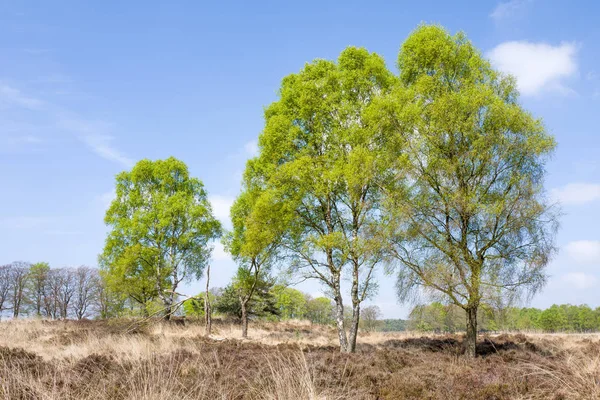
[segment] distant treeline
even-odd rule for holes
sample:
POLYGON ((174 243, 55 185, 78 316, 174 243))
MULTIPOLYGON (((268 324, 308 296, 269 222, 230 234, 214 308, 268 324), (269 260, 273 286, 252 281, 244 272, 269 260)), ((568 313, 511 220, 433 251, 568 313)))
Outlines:
MULTIPOLYGON (((0 317, 39 317, 44 319, 143 317, 156 313, 160 314, 162 303, 155 297, 133 299, 125 293, 116 293, 110 290, 102 273, 95 268, 84 266, 77 267, 51 268, 48 263, 13 262, 5 265, 0 265, 0 317)), ((334 323, 334 306, 332 301, 324 297, 313 297, 296 289, 277 284, 271 280, 264 280, 259 282, 248 308, 249 318, 273 321, 295 319, 305 319, 317 324, 329 325, 334 323)), ((216 317, 233 318, 241 318, 241 312, 238 294, 232 284, 224 288, 212 288, 210 293, 216 317)), ((201 295, 184 302, 176 314, 194 318, 204 318, 204 299, 201 295)), ((372 315, 371 320, 377 320, 379 316, 378 310, 370 314, 368 306, 365 310, 367 319, 372 315)))
MULTIPOLYGON (((110 290, 102 273, 95 268, 84 266, 77 267, 51 268, 48 263, 15 262, 0 266, 0 316, 16 318, 23 317, 37 317, 47 319, 64 319, 142 317, 157 313, 161 315, 162 304, 157 298, 141 299, 133 299, 125 294, 116 293, 110 290)), ((272 279, 260 280, 248 305, 249 318, 254 320, 283 321, 293 319, 307 320, 315 324, 333 325, 335 320, 335 310, 333 301, 325 297, 315 297, 296 289, 277 283, 272 279)), ((215 317, 241 319, 239 295, 232 283, 224 288, 212 288, 209 293, 215 317)), ((397 331, 403 329, 405 320, 381 320, 381 312, 377 306, 369 306, 362 309, 361 318, 361 328, 368 331, 383 330, 397 331)), ((182 307, 176 311, 176 315, 184 315, 190 319, 204 319, 204 295, 199 295, 184 302, 182 307)), ((352 315, 347 315, 346 319, 350 319, 352 315)))
MULTIPOLYGON (((566 305, 554 305, 547 309, 511 307, 499 308, 488 306, 482 306, 481 311, 478 315, 478 324, 480 331, 531 331, 558 332, 589 332, 600 331, 600 307, 593 309, 587 305, 566 305)), ((407 329, 412 330, 446 332, 453 332, 464 330, 464 322, 466 318, 464 310, 458 307, 435 302, 428 305, 419 305, 413 308, 409 317, 407 329)))
MULTIPOLYGON (((308 320, 313 323, 327 325, 334 323, 334 306, 332 301, 324 297, 314 297, 299 290, 269 281, 260 281, 248 303, 247 312, 250 319, 272 321, 296 319, 308 320)), ((238 292, 232 283, 224 288, 211 288, 210 293, 210 301, 214 311, 214 315, 218 317, 241 319, 242 313, 238 292)), ((204 318, 204 298, 202 294, 183 303, 183 313, 190 318, 204 318)))
MULTIPOLYGON (((11 317, 36 316, 47 319, 133 317, 150 315, 161 310, 162 304, 156 297, 143 302, 134 300, 125 295, 111 292, 97 269, 85 266, 66 268, 52 268, 46 263, 15 262, 0 266, 0 316, 11 317)), ((566 305, 552 305, 544 310, 536 308, 502 307, 482 306, 478 318, 479 331, 513 331, 582 332, 600 331, 600 307, 593 309, 586 305, 566 305)), ((335 307, 333 301, 324 297, 314 297, 299 290, 279 284, 269 279, 260 281, 248 305, 249 319, 279 321, 294 319, 308 320, 316 324, 333 325, 335 321, 335 307)), ((456 306, 436 302, 426 305, 417 305, 411 311, 408 320, 396 319, 383 319, 378 306, 362 307, 360 325, 363 331, 394 331, 413 330, 431 332, 455 332, 464 330, 465 310, 456 306)), ((241 319, 239 294, 231 283, 224 288, 211 288, 210 295, 216 317, 241 319)), ((194 318, 204 318, 204 296, 199 296, 184 302, 176 314, 194 318)), ((350 323, 351 314, 345 315, 346 323, 350 323)))
POLYGON ((403 331, 407 330, 408 322, 408 321, 400 319, 384 319, 379 329, 379 331, 386 332, 392 332, 403 331))
POLYGON ((32 264, 24 262, 14 262, 6 265, 0 265, 0 316, 11 316, 15 318, 23 316, 36 316, 50 319, 83 318, 105 314, 109 304, 103 284, 97 269, 84 266, 69 268, 63 268, 51 269, 47 263, 40 263, 32 264))

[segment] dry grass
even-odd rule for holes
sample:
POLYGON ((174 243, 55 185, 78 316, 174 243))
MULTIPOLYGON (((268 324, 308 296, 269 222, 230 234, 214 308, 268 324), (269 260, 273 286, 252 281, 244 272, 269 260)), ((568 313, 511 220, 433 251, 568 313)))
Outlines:
POLYGON ((287 323, 258 323, 251 326, 249 340, 241 340, 239 325, 217 324, 214 337, 205 339, 202 326, 193 324, 184 327, 158 323, 142 326, 132 326, 130 321, 97 322, 93 321, 74 322, 8 321, 0 323, 0 398, 15 399, 344 399, 600 399, 600 337, 596 335, 578 335, 506 334, 482 338, 479 346, 480 358, 469 360, 460 355, 462 337, 456 335, 426 336, 416 333, 373 333, 361 335, 357 354, 341 354, 337 351, 335 330, 298 321, 287 323))

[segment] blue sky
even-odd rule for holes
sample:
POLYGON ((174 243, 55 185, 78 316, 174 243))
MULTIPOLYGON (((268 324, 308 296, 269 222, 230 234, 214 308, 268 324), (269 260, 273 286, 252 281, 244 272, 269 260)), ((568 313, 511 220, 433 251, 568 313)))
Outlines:
MULTIPOLYGON (((229 207, 237 192, 245 160, 256 152, 256 139, 263 126, 262 109, 275 99, 281 78, 316 58, 334 59, 348 45, 363 46, 382 55, 393 69, 402 40, 421 22, 439 22, 451 31, 463 30, 500 70, 516 74, 524 106, 543 120, 560 145, 548 167, 547 187, 551 196, 562 203, 564 214, 558 238, 560 253, 548 268, 551 278, 544 292, 536 296, 530 304, 544 308, 554 303, 585 303, 600 307, 600 138, 597 121, 600 109, 600 30, 596 27, 600 6, 591 1, 572 2, 539 0, 426 2, 322 1, 262 2, 56 1, 52 2, 0 1, 0 264, 17 260, 50 262, 54 266, 95 265, 106 234, 102 216, 112 197, 115 174, 142 158, 161 159, 172 155, 185 161, 193 174, 204 181, 218 216, 226 221, 229 207)), ((371 302, 379 305, 387 317, 405 317, 409 306, 396 304, 392 278, 381 276, 379 293, 371 302)), ((226 285, 234 270, 234 265, 219 246, 214 251, 213 280, 215 286, 226 285)), ((302 283, 301 289, 316 295, 321 289, 316 283, 302 283)), ((201 290, 201 282, 187 286, 189 294, 201 290)))

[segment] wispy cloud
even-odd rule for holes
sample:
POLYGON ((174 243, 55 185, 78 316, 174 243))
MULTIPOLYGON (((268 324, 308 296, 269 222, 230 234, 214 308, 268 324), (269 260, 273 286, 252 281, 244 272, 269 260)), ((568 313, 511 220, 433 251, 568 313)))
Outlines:
POLYGON ((523 15, 527 7, 533 0, 509 0, 511 1, 500 2, 495 8, 489 16, 497 22, 523 15))
POLYGON ((43 142, 43 139, 40 138, 32 135, 26 135, 19 138, 18 137, 18 141, 31 144, 39 144, 43 142))
MULTIPOLYGON (((125 167, 131 167, 134 161, 114 146, 114 136, 110 135, 111 130, 111 126, 105 122, 89 120, 69 110, 29 95, 24 94, 21 90, 5 84, 0 84, 0 101, 11 106, 31 110, 39 113, 51 121, 60 129, 65 130, 73 134, 97 155, 105 159, 119 164, 125 167)), ((20 136, 19 140, 32 142, 33 136, 28 133, 20 136)))
POLYGON ((228 225, 230 223, 229 218, 230 209, 234 201, 234 198, 230 196, 216 195, 211 195, 207 198, 211 204, 215 217, 221 221, 224 225, 228 225))
POLYGON ((217 241, 214 245, 213 250, 211 255, 213 260, 218 261, 231 261, 232 259, 230 255, 226 252, 222 243, 218 242, 217 241))
POLYGON ((134 161, 119 150, 113 145, 114 137, 108 133, 110 129, 109 125, 103 122, 87 120, 82 118, 75 114, 69 113, 60 113, 58 120, 59 126, 74 133, 81 141, 97 155, 109 161, 117 163, 125 167, 129 168, 134 165, 134 161))
POLYGON ((30 83, 37 84, 41 83, 44 84, 66 84, 73 83, 73 79, 67 75, 59 74, 49 74, 51 75, 40 76, 36 78, 29 81, 30 83))
POLYGON ((30 231, 52 236, 79 235, 83 232, 69 229, 64 229, 58 226, 68 223, 65 219, 51 216, 18 216, 0 219, 0 229, 7 229, 13 231, 30 231))
POLYGON ((565 248, 566 252, 571 259, 575 262, 582 265, 595 265, 600 266, 600 241, 588 240, 581 240, 577 241, 573 241, 567 244, 565 248))
POLYGON ((115 148, 111 143, 115 139, 111 136, 94 134, 96 135, 86 135, 82 136, 83 142, 96 154, 106 159, 120 164, 126 167, 133 167, 134 161, 115 148))
POLYGON ((22 51, 27 54, 34 55, 39 55, 51 53, 53 50, 54 49, 44 48, 26 48, 22 49, 22 51))
POLYGON ((25 151, 29 152, 34 151, 38 151, 43 148, 44 140, 37 136, 31 135, 23 135, 19 136, 13 135, 0 134, 0 153, 12 153, 25 151))
POLYGON ((556 188, 551 191, 551 197, 557 201, 564 205, 581 205, 596 201, 600 201, 600 184, 584 183, 570 183, 560 188, 556 188))
POLYGON ((545 91, 553 91, 565 94, 574 92, 564 83, 565 79, 575 76, 578 70, 576 58, 578 48, 577 44, 564 42, 555 46, 544 43, 536 43, 525 41, 512 41, 499 44, 487 54, 491 61, 501 71, 515 76, 519 90, 524 95, 535 95, 545 91))
POLYGON ((254 157, 258 154, 259 150, 257 140, 252 140, 254 141, 247 142, 244 147, 246 154, 252 157, 254 157))
POLYGON ((50 225, 55 222, 56 222, 56 218, 51 217, 27 216, 21 216, 17 217, 11 217, 0 219, 0 227, 6 229, 16 229, 18 230, 35 229, 50 225))
POLYGON ((32 110, 39 110, 45 103, 39 99, 23 94, 21 91, 13 87, 4 84, 0 84, 0 101, 7 103, 11 105, 19 107, 23 107, 32 110))
POLYGON ((104 211, 108 210, 112 202, 116 197, 116 193, 115 189, 113 189, 109 191, 100 195, 98 198, 99 201, 102 206, 104 211))
POLYGON ((51 230, 46 230, 44 233, 48 235, 57 236, 76 236, 81 235, 84 233, 80 231, 63 230, 57 229, 53 229, 51 230))
POLYGON ((569 284, 577 289, 588 289, 597 286, 598 280, 595 276, 581 272, 573 272, 562 275, 562 279, 569 284))
POLYGON ((24 135, 20 136, 9 136, 1 138, 6 145, 32 144, 40 144, 44 142, 44 140, 37 136, 31 135, 24 135))

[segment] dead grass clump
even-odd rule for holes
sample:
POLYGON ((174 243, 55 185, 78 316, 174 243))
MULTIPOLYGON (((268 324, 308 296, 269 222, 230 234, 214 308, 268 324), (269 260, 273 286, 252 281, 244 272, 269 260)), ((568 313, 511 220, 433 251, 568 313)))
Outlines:
POLYGON ((542 393, 554 393, 557 399, 600 399, 600 351, 594 351, 576 350, 552 359, 543 359, 519 365, 518 369, 527 376, 537 378, 541 383, 538 391, 542 393))
POLYGON ((358 398, 356 393, 351 392, 347 386, 343 384, 334 387, 320 386, 316 385, 316 369, 307 360, 304 352, 296 352, 292 353, 279 353, 274 357, 265 357, 265 362, 268 367, 269 373, 259 377, 255 382, 250 385, 251 390, 249 398, 265 400, 326 399, 339 399, 358 398))

